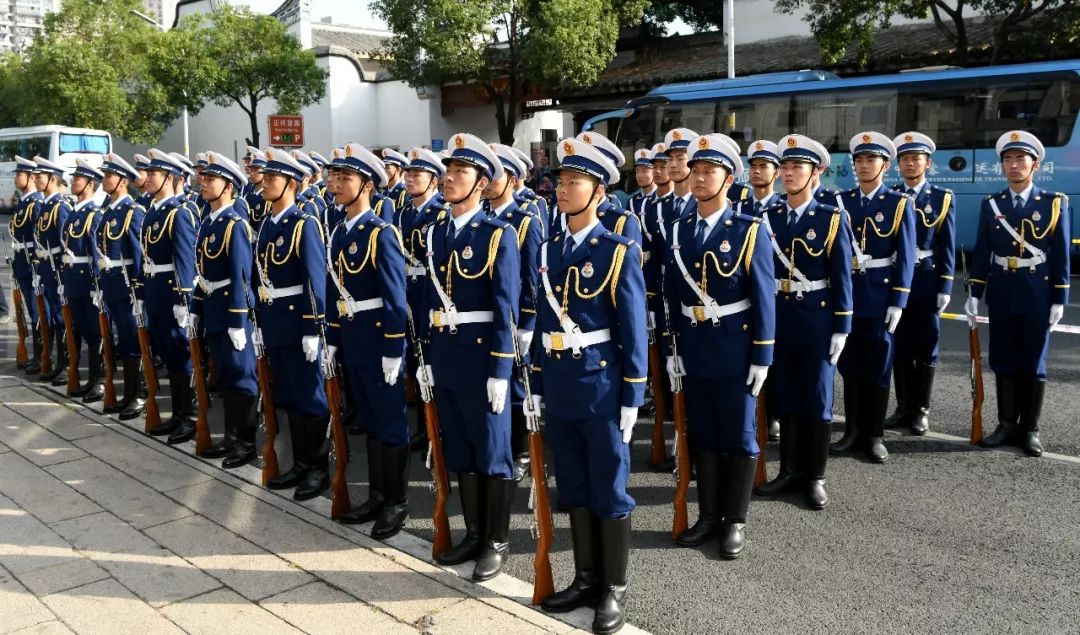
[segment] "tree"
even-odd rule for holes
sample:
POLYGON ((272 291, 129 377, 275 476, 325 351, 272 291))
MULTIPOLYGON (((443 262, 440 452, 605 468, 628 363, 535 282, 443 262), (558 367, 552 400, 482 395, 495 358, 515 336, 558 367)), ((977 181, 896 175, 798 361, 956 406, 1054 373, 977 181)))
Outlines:
POLYGON ((152 142, 157 140, 184 105, 196 111, 200 103, 188 101, 169 87, 176 82, 165 69, 181 64, 164 35, 130 11, 144 8, 140 0, 66 0, 61 11, 46 16, 43 30, 21 56, 9 55, 0 64, 0 121, 5 125, 61 124, 105 129, 133 142, 152 142))
POLYGON ((186 18, 171 33, 174 45, 186 47, 192 59, 203 59, 204 69, 192 69, 190 65, 180 70, 189 73, 188 93, 224 107, 236 104, 248 115, 252 135, 246 141, 251 145, 260 146, 260 137, 258 128, 260 104, 268 99, 275 100, 279 114, 297 114, 304 107, 317 102, 325 96, 327 72, 318 66, 313 52, 304 50, 300 43, 279 20, 271 16, 254 14, 248 9, 225 4, 213 12, 186 18))
POLYGON ((893 18, 898 16, 913 19, 933 19, 943 36, 956 49, 955 62, 960 65, 968 64, 970 44, 965 21, 976 15, 982 15, 994 25, 993 46, 989 63, 999 63, 1014 38, 1022 37, 1031 27, 1034 20, 1048 11, 1075 5, 1075 0, 777 0, 776 7, 787 14, 805 9, 812 32, 820 44, 823 61, 834 64, 846 54, 850 45, 855 44, 859 61, 864 64, 869 60, 875 32, 890 25, 893 18))
POLYGON ((463 2, 459 0, 375 0, 372 7, 394 33, 381 52, 394 76, 412 86, 442 85, 456 82, 477 84, 494 105, 500 142, 511 144, 528 87, 582 86, 594 81, 614 56, 619 26, 639 24, 649 0, 492 0, 485 2, 463 2))
POLYGON ((679 19, 696 30, 704 30, 721 29, 723 25, 723 18, 724 0, 653 0, 645 11, 644 20, 644 26, 650 34, 660 37, 665 35, 667 31, 667 24, 679 19))

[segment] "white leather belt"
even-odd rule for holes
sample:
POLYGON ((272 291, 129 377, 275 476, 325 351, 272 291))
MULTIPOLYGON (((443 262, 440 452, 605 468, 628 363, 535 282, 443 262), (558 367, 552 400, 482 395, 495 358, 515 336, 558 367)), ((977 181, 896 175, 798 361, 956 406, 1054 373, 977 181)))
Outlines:
POLYGON ((715 305, 710 312, 708 308, 700 305, 696 306, 690 306, 683 304, 681 311, 683 315, 691 319, 694 324, 712 318, 714 322, 720 318, 747 310, 751 307, 751 303, 749 299, 744 299, 740 301, 723 305, 715 305))
POLYGON ((26 250, 33 250, 36 244, 32 241, 23 243, 14 242, 12 243, 13 249, 17 254, 26 250))
POLYGON ((158 264, 151 261, 147 261, 144 267, 145 272, 149 274, 151 277, 165 273, 171 273, 175 271, 175 266, 173 263, 163 264, 158 264))
POLYGON ((103 269, 108 270, 115 266, 127 266, 134 265, 134 259, 128 259, 114 260, 106 258, 101 258, 99 261, 99 266, 103 269))
POLYGON ((933 256, 933 250, 928 250, 916 249, 915 253, 917 261, 921 262, 921 261, 925 259, 933 256))
POLYGON ((353 300, 339 300, 338 305, 340 314, 352 314, 382 308, 384 304, 382 298, 373 298, 359 301, 353 300))
POLYGON ((198 285, 208 294, 211 294, 218 290, 231 284, 231 279, 227 279, 218 281, 209 281, 199 277, 198 285))
POLYGON ((578 351, 583 348, 612 340, 610 329, 602 329, 597 331, 574 333, 558 332, 542 333, 542 343, 546 352, 557 351, 574 350, 578 351))
POLYGON ((828 287, 828 280, 819 280, 803 282, 796 280, 776 279, 776 288, 778 292, 791 293, 796 293, 800 294, 824 289, 828 287))
POLYGON ((995 255, 993 258, 994 263, 1006 270, 1012 271, 1023 268, 1028 268, 1033 271, 1036 266, 1045 262, 1045 258, 1041 259, 1036 257, 1029 258, 1009 257, 1003 257, 995 255))
POLYGON ((80 256, 64 255, 64 262, 70 265, 85 264, 89 264, 90 258, 86 256, 80 256))
POLYGON ((858 256, 854 256, 852 264, 852 270, 855 271, 865 272, 865 270, 885 267, 890 266, 894 263, 894 256, 882 258, 869 258, 864 256, 861 260, 858 256))
POLYGON ((479 311, 459 312, 449 313, 443 310, 431 310, 429 314, 431 326, 438 327, 456 327, 456 325, 471 323, 481 323, 492 322, 494 318, 494 311, 479 311))
POLYGON ((301 295, 304 291, 304 285, 296 285, 288 287, 275 288, 259 287, 259 298, 266 302, 281 298, 301 295))
POLYGON ((427 272, 426 268, 423 266, 418 266, 406 265, 405 269, 405 273, 406 277, 415 278, 419 277, 426 276, 427 272))

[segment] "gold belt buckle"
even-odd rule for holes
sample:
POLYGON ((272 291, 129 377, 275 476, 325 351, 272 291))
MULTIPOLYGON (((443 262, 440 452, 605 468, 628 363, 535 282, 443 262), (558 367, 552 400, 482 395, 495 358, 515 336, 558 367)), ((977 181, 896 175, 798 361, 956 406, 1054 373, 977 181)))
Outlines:
POLYGON ((433 325, 438 328, 443 326, 442 317, 444 312, 440 311, 434 311, 432 317, 433 325))
POLYGON ((701 306, 696 306, 692 308, 695 321, 700 322, 704 321, 706 318, 705 311, 705 307, 701 306))
POLYGON ((1010 270, 1016 270, 1018 267, 1018 257, 1013 256, 1007 258, 1007 268, 1010 270))
POLYGON ((563 335, 559 333, 550 333, 551 347, 552 350, 560 351, 565 350, 563 335))
POLYGON ((272 299, 269 290, 265 287, 260 286, 259 291, 259 296, 261 301, 265 303, 270 303, 272 299))
POLYGON ((348 314, 348 309, 346 301, 342 300, 338 300, 337 305, 339 316, 344 316, 348 314))
POLYGON ((779 281, 781 282, 780 286, 782 292, 789 293, 791 292, 791 280, 787 279, 779 281))
POLYGON ((860 263, 859 258, 856 256, 852 258, 852 271, 860 269, 860 263))
POLYGON ((105 269, 109 268, 108 267, 108 260, 104 257, 99 259, 98 263, 100 268, 105 269))

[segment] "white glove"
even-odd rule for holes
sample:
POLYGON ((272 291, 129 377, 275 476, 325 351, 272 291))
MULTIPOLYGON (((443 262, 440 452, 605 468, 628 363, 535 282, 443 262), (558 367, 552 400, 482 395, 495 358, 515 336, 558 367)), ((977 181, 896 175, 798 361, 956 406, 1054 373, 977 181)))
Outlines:
POLYGON ((315 362, 318 357, 319 339, 317 336, 303 336, 301 342, 305 360, 310 363, 315 362))
POLYGON ((144 314, 144 304, 143 300, 136 300, 136 304, 133 307, 132 313, 136 316, 140 316, 144 314))
POLYGON ((1050 309, 1049 320, 1049 324, 1051 329, 1055 327, 1060 322, 1063 317, 1064 311, 1064 305, 1060 304, 1053 304, 1050 309))
POLYGON ((889 333, 894 333, 901 318, 902 317, 903 309, 893 306, 887 308, 885 319, 885 322, 889 333))
POLYGON ((757 397, 761 390, 765 382, 769 370, 768 366, 751 365, 749 371, 746 383, 747 386, 751 386, 751 392, 752 396, 757 397))
POLYGON ((525 355, 530 349, 534 334, 534 331, 528 331, 518 330, 517 333, 519 352, 521 355, 525 355))
POLYGON ((241 351, 245 349, 247 341, 246 331, 242 328, 229 328, 227 332, 233 346, 237 351, 241 351))
POLYGON ((32 287, 35 289, 39 289, 41 285, 40 276, 35 272, 32 277, 32 287))
POLYGON ((951 298, 948 294, 937 294, 937 314, 938 316, 942 315, 949 303, 951 298))
POLYGON ((188 307, 181 305, 173 305, 173 311, 174 317, 178 325, 182 329, 186 329, 188 325, 189 315, 188 307))
POLYGON ((620 415, 619 428, 622 433, 622 439, 623 443, 629 443, 632 436, 633 428, 637 421, 638 417, 638 407, 624 407, 620 408, 620 415))
POLYGON ((530 431, 539 431, 539 422, 541 414, 542 398, 540 395, 533 395, 531 400, 526 399, 523 403, 523 413, 526 419, 527 429, 530 431))
POLYGON ((91 291, 91 298, 92 304, 100 310, 103 305, 103 292, 99 291, 91 291))
POLYGON ((190 313, 189 318, 190 325, 192 330, 197 331, 198 329, 198 325, 200 320, 200 316, 196 314, 190 313))
POLYGON ((974 329, 977 325, 977 319, 979 307, 979 300, 974 297, 969 297, 965 303, 964 310, 965 313, 968 318, 970 328, 974 329))
POLYGON ((508 380, 493 378, 488 378, 486 387, 487 389, 487 397, 493 413, 500 414, 503 410, 505 406, 506 395, 508 387, 508 380))
POLYGON ((430 365, 418 367, 416 375, 417 383, 420 389, 422 398, 424 402, 429 402, 433 399, 432 389, 434 385, 432 369, 430 365))
POLYGON ((647 323, 646 325, 648 330, 652 330, 655 329, 656 325, 655 312, 651 311, 647 311, 647 323))
POLYGON ((338 346, 330 345, 328 343, 327 350, 327 355, 330 360, 336 360, 339 348, 338 346))
POLYGON ((685 376, 686 375, 681 356, 668 356, 666 360, 666 371, 669 376, 670 383, 673 385, 677 383, 677 378, 685 376))
POLYGON ((835 366, 837 363, 846 345, 847 334, 837 333, 831 336, 829 352, 829 363, 835 366))
POLYGON ((398 357, 396 358, 382 357, 382 369, 384 376, 385 383, 392 386, 395 385, 401 370, 402 358, 398 357))

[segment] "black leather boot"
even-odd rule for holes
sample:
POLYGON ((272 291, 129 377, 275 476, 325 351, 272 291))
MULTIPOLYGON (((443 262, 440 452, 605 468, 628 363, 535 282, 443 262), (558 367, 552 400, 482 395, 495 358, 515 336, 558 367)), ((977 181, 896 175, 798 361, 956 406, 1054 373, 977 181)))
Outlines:
POLYGON ((859 409, 862 404, 861 393, 866 387, 855 380, 844 379, 843 386, 844 393, 843 397, 845 410, 845 428, 842 438, 830 446, 830 451, 834 454, 847 454, 855 450, 860 444, 860 418, 865 414, 859 409))
POLYGON ((181 374, 168 373, 167 378, 169 385, 169 390, 172 413, 170 417, 164 420, 157 426, 151 429, 149 433, 153 436, 169 436, 179 427, 186 409, 190 407, 190 397, 186 396, 189 390, 188 382, 184 381, 185 375, 181 374))
POLYGON ((780 418, 778 417, 768 417, 768 425, 767 434, 768 442, 773 443, 779 442, 781 437, 782 432, 780 418))
POLYGON ((208 448, 200 455, 201 458, 210 459, 224 458, 229 455, 237 443, 237 435, 236 428, 238 403, 235 399, 236 392, 232 391, 225 391, 220 394, 224 412, 224 431, 222 440, 208 448))
POLYGON ((528 430, 522 405, 513 405, 511 409, 511 448, 513 459, 513 478, 515 482, 520 482, 529 472, 528 430))
MULTIPOLYGON (((98 392, 103 393, 102 377, 103 373, 101 357, 99 350, 91 350, 94 348, 88 344, 87 359, 87 382, 81 385, 74 391, 68 395, 68 397, 83 399, 97 383, 99 390, 98 392)), ((101 399, 100 393, 97 400, 101 399)))
POLYGON ((296 486, 307 474, 311 467, 308 462, 304 430, 303 415, 296 410, 287 410, 288 426, 292 449, 292 466, 285 472, 267 482, 267 487, 272 490, 288 489, 296 486))
POLYGON ((885 420, 885 427, 890 429, 908 427, 911 423, 914 413, 914 400, 915 373, 913 360, 898 360, 894 363, 893 374, 897 404, 896 410, 885 420))
POLYGON ((719 556, 724 559, 736 559, 745 548, 744 526, 746 522, 757 461, 757 456, 721 455, 720 465, 721 481, 720 513, 723 517, 720 534, 719 556))
POLYGON ((32 348, 32 352, 23 371, 28 375, 39 375, 41 370, 42 348, 42 341, 39 329, 35 325, 31 331, 32 348))
POLYGON ((486 489, 484 512, 484 539, 482 548, 476 559, 472 580, 477 582, 489 580, 501 572, 509 555, 509 529, 510 509, 516 485, 515 480, 489 476, 483 478, 483 485, 486 489))
POLYGON ((866 384, 863 389, 865 392, 863 402, 865 406, 863 417, 863 429, 867 436, 867 456, 872 463, 884 463, 888 458, 888 451, 884 444, 884 423, 888 407, 889 386, 882 387, 876 384, 866 384))
POLYGON ((569 512, 575 570, 575 576, 570 586, 547 597, 541 603, 542 610, 553 613, 565 613, 580 607, 595 607, 600 595, 599 547, 596 543, 596 538, 599 528, 595 517, 589 508, 571 508, 569 512))
POLYGON ((1024 380, 1027 384, 1025 392, 1025 399, 1019 410, 1019 426, 1024 436, 1021 442, 1021 448, 1028 456, 1039 457, 1043 454, 1043 447, 1038 437, 1039 421, 1044 400, 1046 382, 1034 377, 1030 377, 1024 380))
POLYGON ((917 362, 913 374, 912 390, 913 412, 910 421, 912 434, 916 436, 924 436, 929 429, 929 413, 934 380, 936 370, 934 366, 930 366, 921 362, 917 362))
POLYGON ((700 450, 695 454, 697 469, 697 490, 699 506, 699 516, 697 522, 679 535, 675 539, 678 544, 687 547, 695 547, 700 545, 715 536, 722 520, 718 510, 721 484, 719 457, 715 452, 700 450))
POLYGON ((122 374, 124 387, 122 400, 117 404, 120 420, 131 420, 142 416, 145 408, 145 402, 142 395, 146 394, 145 378, 141 370, 140 359, 124 357, 122 361, 122 374))
MULTIPOLYGON (((296 501, 306 501, 321 495, 330 485, 328 466, 329 451, 331 442, 325 433, 329 422, 329 414, 325 415, 304 415, 304 433, 307 439, 306 447, 312 450, 308 455, 308 460, 311 468, 297 486, 292 498, 296 501)), ((347 448, 342 453, 340 460, 347 460, 347 448)))
POLYGON ((385 490, 384 447, 372 435, 368 435, 366 443, 368 463, 369 493, 367 500, 338 517, 338 522, 345 524, 359 524, 371 521, 378 517, 383 509, 385 502, 384 494, 385 490))
POLYGON ((825 471, 828 458, 831 432, 831 422, 804 420, 801 426, 802 449, 798 449, 806 459, 806 474, 807 478, 806 499, 810 508, 814 510, 823 509, 828 503, 828 495, 825 489, 825 471))
POLYGON ((982 439, 981 446, 992 448, 1006 444, 1013 443, 1018 430, 1019 408, 1017 379, 995 375, 996 393, 998 409, 998 424, 994 432, 982 439))
POLYGON ((169 373, 171 403, 173 410, 170 422, 174 426, 166 442, 171 445, 183 443, 192 440, 196 433, 194 421, 195 417, 194 392, 191 386, 192 376, 184 373, 169 373))
POLYGON ((53 327, 52 331, 55 360, 52 372, 41 377, 41 381, 46 382, 53 386, 64 386, 67 382, 68 358, 67 351, 65 326, 62 324, 53 327))
MULTIPOLYGON (((225 391, 224 396, 224 402, 226 421, 233 418, 231 446, 222 463, 223 469, 233 469, 252 462, 257 456, 255 445, 257 418, 258 395, 247 395, 232 391, 225 391)), ((226 427, 226 435, 231 428, 226 427)))
POLYGON ((463 518, 466 530, 465 536, 459 544, 434 558, 438 564, 451 566, 463 563, 476 558, 481 548, 484 502, 485 493, 481 486, 482 482, 480 475, 473 473, 459 473, 458 478, 458 488, 461 501, 463 518))
POLYGON ((385 503, 374 524, 371 535, 378 540, 384 540, 399 533, 408 517, 408 501, 407 497, 411 449, 406 446, 401 448, 383 447, 383 471, 382 478, 384 489, 385 503))
POLYGON ((791 417, 780 418, 780 437, 779 448, 780 462, 778 474, 775 478, 757 488, 756 493, 765 496, 772 496, 791 491, 795 491, 802 486, 805 477, 801 464, 800 457, 804 451, 802 440, 804 433, 798 419, 791 417))
POLYGON ((594 633, 605 634, 615 633, 625 625, 625 603, 627 587, 626 573, 630 546, 631 518, 629 514, 624 518, 609 520, 600 520, 599 542, 601 569, 600 597, 596 606, 592 628, 594 633))

